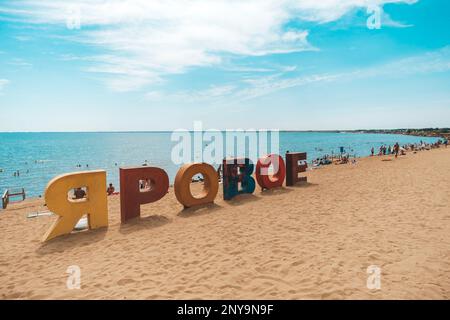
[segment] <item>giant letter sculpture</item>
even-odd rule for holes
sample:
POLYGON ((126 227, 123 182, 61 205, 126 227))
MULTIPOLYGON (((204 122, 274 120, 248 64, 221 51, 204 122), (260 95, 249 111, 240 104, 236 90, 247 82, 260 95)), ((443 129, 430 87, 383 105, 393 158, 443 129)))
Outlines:
POLYGON ((192 164, 187 164, 180 168, 176 176, 174 186, 176 198, 185 208, 214 202, 214 200, 218 192, 219 184, 218 185, 217 173, 211 165, 204 163, 194 163, 192 164), (199 196, 193 196, 190 190, 190 186, 192 178, 195 174, 202 174, 204 179, 204 184, 203 189, 199 196))
POLYGON ((224 200, 230 200, 235 196, 239 194, 248 193, 253 193, 255 189, 255 181, 251 175, 253 172, 254 166, 248 158, 243 159, 234 158, 230 159, 223 159, 223 192, 224 200), (239 183, 241 184, 241 188, 239 190, 239 183))
POLYGON ((140 216, 140 208, 141 204, 146 204, 158 201, 167 194, 169 186, 169 179, 167 174, 163 169, 155 167, 133 167, 129 168, 120 168, 120 189, 121 211, 121 222, 124 223, 128 220, 140 216), (149 182, 150 186, 148 190, 141 188, 140 182, 149 182))
POLYGON ((50 181, 45 192, 45 199, 48 209, 59 216, 58 218, 44 236, 43 241, 49 240, 58 236, 71 233, 76 224, 83 215, 87 214, 89 228, 94 229, 108 226, 108 214, 106 188, 106 171, 90 171, 86 172, 72 173, 59 176, 50 181), (68 200, 68 192, 72 189, 81 187, 86 187, 87 191, 87 197, 79 200, 68 200))
POLYGON ((272 154, 263 157, 258 160, 255 173, 257 182, 263 190, 266 189, 270 189, 282 186, 286 176, 286 169, 284 161, 282 157, 276 154, 272 154), (268 169, 272 164, 273 170, 273 175, 269 175, 268 169))
POLYGON ((286 186, 294 186, 296 183, 301 181, 306 182, 308 177, 299 177, 297 173, 305 172, 307 168, 307 164, 306 161, 307 157, 307 153, 286 153, 286 167, 287 171, 286 180, 286 186), (302 164, 299 164, 299 160, 303 162, 302 164))

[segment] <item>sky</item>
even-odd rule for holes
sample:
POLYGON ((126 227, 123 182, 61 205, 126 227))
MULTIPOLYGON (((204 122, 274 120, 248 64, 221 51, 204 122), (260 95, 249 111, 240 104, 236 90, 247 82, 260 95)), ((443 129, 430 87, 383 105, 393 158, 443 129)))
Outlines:
POLYGON ((450 127, 450 2, 446 0, 205 0, 105 0, 51 1, 47 0, 11 1, 0 0, 0 132, 23 131, 137 131, 192 129, 194 121, 202 121, 203 129, 342 130, 346 129, 450 127))

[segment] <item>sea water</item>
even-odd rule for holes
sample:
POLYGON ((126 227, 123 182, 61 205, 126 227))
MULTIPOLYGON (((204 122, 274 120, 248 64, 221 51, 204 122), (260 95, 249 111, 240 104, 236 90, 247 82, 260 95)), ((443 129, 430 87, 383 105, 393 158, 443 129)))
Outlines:
MULTIPOLYGON (((171 140, 172 132, 125 132, 115 133, 0 133, 0 194, 6 189, 18 189, 25 188, 27 197, 35 197, 43 195, 46 185, 51 179, 60 174, 78 171, 102 169, 107 170, 107 181, 114 184, 117 191, 119 187, 119 167, 124 166, 139 166, 146 164, 162 168, 167 172, 172 184, 179 166, 172 161, 171 155, 173 147, 179 142, 171 140), (16 171, 20 171, 20 176, 13 176, 16 171)), ((378 148, 383 144, 393 146, 397 141, 401 145, 409 143, 417 143, 421 140, 428 143, 436 142, 437 138, 429 138, 403 135, 326 132, 280 132, 279 139, 279 153, 284 156, 285 151, 308 153, 308 161, 326 154, 339 154, 341 146, 352 156, 360 157, 369 155, 373 146, 378 153, 378 148)))

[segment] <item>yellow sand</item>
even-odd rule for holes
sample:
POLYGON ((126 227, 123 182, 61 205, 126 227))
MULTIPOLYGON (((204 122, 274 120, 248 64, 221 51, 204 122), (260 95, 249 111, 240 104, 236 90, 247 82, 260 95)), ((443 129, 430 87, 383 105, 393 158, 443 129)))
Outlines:
POLYGON ((45 209, 42 200, 34 200, 12 205, 5 211, 0 211, 0 298, 41 299, 53 298, 122 299, 328 299, 450 299, 450 148, 437 150, 425 151, 399 158, 379 157, 363 159, 355 165, 334 165, 308 172, 309 185, 261 193, 258 188, 254 195, 241 196, 230 202, 223 201, 220 192, 215 204, 203 209, 183 211, 172 190, 163 200, 143 207, 143 218, 126 226, 120 226, 119 196, 109 198, 110 227, 106 230, 80 232, 42 244, 40 239, 55 217, 26 218, 27 213, 45 209), (367 269, 371 264, 381 267, 381 290, 370 290, 366 287, 367 269), (81 290, 68 290, 66 270, 71 264, 81 267, 81 290))

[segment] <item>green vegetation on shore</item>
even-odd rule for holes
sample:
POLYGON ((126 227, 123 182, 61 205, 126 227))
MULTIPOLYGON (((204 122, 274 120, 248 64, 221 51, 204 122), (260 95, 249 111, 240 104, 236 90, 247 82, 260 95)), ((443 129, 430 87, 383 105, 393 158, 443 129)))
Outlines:
POLYGON ((370 133, 395 134, 400 134, 417 136, 434 137, 443 137, 449 140, 450 136, 450 128, 423 128, 421 129, 381 129, 359 130, 353 130, 349 132, 370 133))

